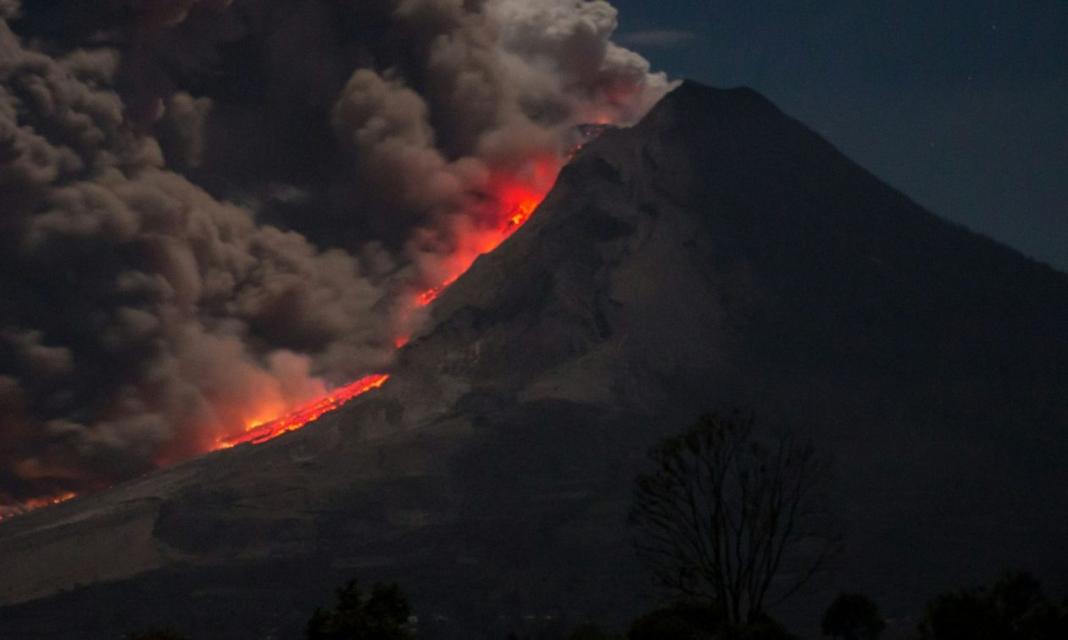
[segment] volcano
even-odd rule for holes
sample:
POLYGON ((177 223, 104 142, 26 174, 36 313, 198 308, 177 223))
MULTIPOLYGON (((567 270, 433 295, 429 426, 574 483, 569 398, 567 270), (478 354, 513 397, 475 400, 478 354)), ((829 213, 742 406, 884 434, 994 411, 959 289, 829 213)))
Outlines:
POLYGON ((198 638, 298 637, 311 610, 347 579, 399 581, 410 595, 426 637, 501 637, 512 631, 549 637, 585 619, 617 624, 651 604, 654 593, 634 556, 626 520, 634 478, 651 443, 683 429, 704 411, 750 406, 761 426, 803 433, 834 465, 831 501, 847 545, 831 582, 784 613, 811 624, 839 587, 871 594, 901 626, 929 596, 1021 566, 1057 584, 1068 576, 1068 436, 1068 277, 928 212, 883 183, 751 89, 716 90, 687 81, 633 128, 608 130, 576 154, 531 220, 436 298, 427 330, 403 347, 387 383, 302 429, 258 446, 238 446, 0 524, 0 638, 113 638, 130 629, 173 625, 198 638))

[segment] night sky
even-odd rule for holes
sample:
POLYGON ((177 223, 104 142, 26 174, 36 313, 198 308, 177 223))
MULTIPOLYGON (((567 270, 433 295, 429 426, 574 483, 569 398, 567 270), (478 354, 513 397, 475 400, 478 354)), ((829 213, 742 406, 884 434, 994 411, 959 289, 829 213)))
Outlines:
POLYGON ((932 211, 1066 271, 1068 267, 1068 11, 1065 0, 1002 2, 995 0, 954 0, 931 3, 830 1, 818 3, 772 0, 741 2, 722 0, 615 0, 621 14, 622 41, 674 76, 687 77, 717 86, 750 85, 826 137, 855 160, 932 211))

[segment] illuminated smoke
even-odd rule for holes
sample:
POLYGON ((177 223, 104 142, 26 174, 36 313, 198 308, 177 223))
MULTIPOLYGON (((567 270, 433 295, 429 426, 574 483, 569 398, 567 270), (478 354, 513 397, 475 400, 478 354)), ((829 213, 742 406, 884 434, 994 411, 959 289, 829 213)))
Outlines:
POLYGON ((419 331, 423 305, 525 221, 553 183, 570 145, 573 127, 584 122, 631 123, 670 88, 640 57, 610 43, 616 13, 606 2, 410 0, 293 3, 289 0, 175 1, 63 0, 23 7, 0 0, 0 13, 25 39, 0 22, 0 194, 6 210, 0 224, 1 279, 6 295, 0 313, 0 504, 19 504, 99 487, 237 439, 247 426, 267 423, 371 372, 386 371, 395 349, 419 331), (61 35, 50 32, 49 11, 68 11, 61 35), (245 77, 254 79, 248 94, 233 89, 245 77))
POLYGON ((216 441, 213 449, 231 448, 243 444, 261 444, 285 434, 299 429, 328 413, 339 408, 349 401, 385 384, 391 376, 387 374, 371 374, 331 392, 306 404, 283 414, 279 417, 250 421, 243 432, 231 436, 221 437, 216 441))

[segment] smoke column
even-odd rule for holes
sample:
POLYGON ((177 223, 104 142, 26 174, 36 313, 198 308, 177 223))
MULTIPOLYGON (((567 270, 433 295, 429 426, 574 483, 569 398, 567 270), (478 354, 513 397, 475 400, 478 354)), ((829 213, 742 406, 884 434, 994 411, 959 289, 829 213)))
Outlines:
POLYGON ((420 329, 420 294, 441 288, 508 233, 510 221, 551 187, 579 123, 634 123, 671 87, 641 56, 612 44, 617 15, 608 2, 564 0, 328 0, 294 3, 289 0, 64 0, 26 5, 0 0, 0 283, 0 514, 110 484, 210 449, 212 444, 390 364, 396 345, 420 329))

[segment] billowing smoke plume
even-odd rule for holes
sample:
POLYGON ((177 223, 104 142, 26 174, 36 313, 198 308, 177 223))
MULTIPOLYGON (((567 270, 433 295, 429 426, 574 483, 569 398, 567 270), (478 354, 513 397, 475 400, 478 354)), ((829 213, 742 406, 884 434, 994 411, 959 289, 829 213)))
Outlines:
POLYGON ((640 56, 611 44, 617 14, 606 2, 571 0, 183 0, 63 0, 26 6, 0 1, 0 283, 0 506, 104 485, 210 448, 212 443, 361 374, 387 367, 397 339, 413 331, 412 293, 451 280, 501 235, 505 217, 523 196, 549 189, 579 122, 634 122, 670 87, 640 56))

